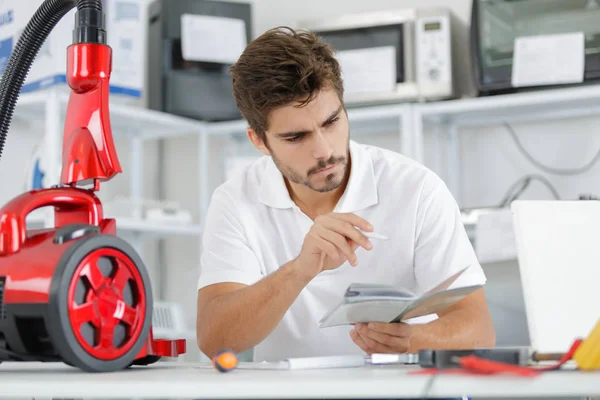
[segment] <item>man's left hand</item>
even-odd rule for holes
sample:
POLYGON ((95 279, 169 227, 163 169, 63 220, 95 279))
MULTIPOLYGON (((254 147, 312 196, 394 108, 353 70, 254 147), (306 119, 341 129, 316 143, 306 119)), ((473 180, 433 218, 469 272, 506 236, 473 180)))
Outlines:
POLYGON ((410 347, 410 341, 412 333, 411 325, 404 323, 370 323, 368 324, 360 323, 355 325, 354 329, 350 331, 350 336, 354 342, 358 346, 369 355, 375 353, 406 353, 410 347))

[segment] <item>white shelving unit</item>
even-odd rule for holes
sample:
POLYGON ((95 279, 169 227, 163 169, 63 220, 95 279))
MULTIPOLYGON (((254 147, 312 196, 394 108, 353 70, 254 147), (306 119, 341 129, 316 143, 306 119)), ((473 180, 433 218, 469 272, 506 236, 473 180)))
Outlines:
MULTIPOLYGON (((206 124, 202 122, 148 109, 118 101, 111 101, 110 110, 111 126, 114 138, 125 137, 130 143, 131 160, 130 175, 130 196, 134 199, 142 199, 143 165, 143 147, 144 141, 170 138, 185 135, 196 135, 201 143, 206 124)), ((44 119, 44 150, 48 160, 56 160, 48 166, 60 165, 64 119, 69 98, 69 94, 63 88, 57 87, 46 91, 21 94, 18 100, 13 119, 44 119)), ((129 218, 117 217, 118 232, 127 236, 133 246, 139 251, 145 237, 160 237, 176 235, 202 235, 202 224, 172 224, 129 218)), ((50 226, 54 223, 51 210, 42 209, 32 212, 26 221, 33 226, 50 226)), ((51 176, 58 176, 57 171, 46 171, 51 176)))
MULTIPOLYGON (((580 87, 543 90, 516 94, 425 103, 406 103, 352 107, 348 109, 352 136, 381 133, 397 135, 402 153, 424 163, 424 131, 432 129, 442 140, 444 134, 449 141, 448 184, 460 204, 461 183, 459 127, 494 124, 505 122, 531 122, 557 119, 600 115, 600 84, 580 87)), ((115 137, 126 137, 131 143, 130 191, 132 196, 142 196, 143 163, 142 149, 144 141, 162 139, 184 135, 193 135, 197 137, 199 164, 200 221, 204 220, 211 194, 209 188, 209 156, 210 137, 244 136, 247 128, 246 120, 211 123, 193 120, 125 104, 113 102, 110 109, 111 123, 115 137)), ((63 120, 69 94, 56 89, 44 92, 21 95, 14 118, 39 118, 40 113, 44 117, 46 150, 53 160, 60 160, 63 120)), ((145 236, 202 235, 202 224, 185 225, 154 223, 126 218, 118 218, 119 229, 127 234, 135 246, 139 246, 145 236)), ((28 218, 31 223, 47 223, 47 216, 36 212, 28 218)), ((477 221, 470 215, 463 220, 470 232, 477 221)))
POLYGON ((415 158, 423 161, 423 134, 426 126, 432 127, 435 133, 446 134, 449 141, 448 168, 449 174, 448 185, 459 202, 461 201, 460 142, 459 128, 469 126, 480 126, 503 123, 548 121, 569 118, 584 117, 600 115, 600 84, 584 86, 543 90, 478 98, 463 99, 414 105, 413 110, 415 153, 415 158))
MULTIPOLYGON (((447 158, 448 185, 460 205, 461 203, 462 186, 460 152, 460 127, 482 126, 505 123, 550 121, 571 118, 600 116, 600 85, 576 86, 478 98, 472 98, 413 105, 414 140, 416 145, 415 159, 423 160, 423 136, 426 128, 431 128, 434 134, 446 138, 449 142, 447 158)), ((472 241, 476 244, 476 233, 479 211, 463 215, 463 222, 472 241)))

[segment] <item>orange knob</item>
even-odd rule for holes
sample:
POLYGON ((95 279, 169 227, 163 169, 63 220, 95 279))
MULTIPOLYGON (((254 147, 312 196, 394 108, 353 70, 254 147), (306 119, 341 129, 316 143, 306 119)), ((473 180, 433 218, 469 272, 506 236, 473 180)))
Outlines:
POLYGON ((238 364, 238 358, 235 352, 225 349, 216 353, 212 360, 213 367, 222 372, 228 372, 236 368, 238 364))

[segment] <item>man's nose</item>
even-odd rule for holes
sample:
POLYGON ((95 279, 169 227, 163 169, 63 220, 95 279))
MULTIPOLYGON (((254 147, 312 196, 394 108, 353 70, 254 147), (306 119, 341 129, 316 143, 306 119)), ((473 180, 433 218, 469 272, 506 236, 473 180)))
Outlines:
POLYGON ((314 136, 313 149, 312 154, 315 159, 324 159, 326 160, 330 158, 333 153, 333 150, 330 142, 325 136, 322 131, 318 130, 314 136))

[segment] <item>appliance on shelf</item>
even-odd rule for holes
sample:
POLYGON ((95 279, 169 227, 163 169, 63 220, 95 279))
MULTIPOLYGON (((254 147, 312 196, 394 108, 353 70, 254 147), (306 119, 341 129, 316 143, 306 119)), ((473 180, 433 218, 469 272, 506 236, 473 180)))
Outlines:
POLYGON ((488 263, 515 260, 517 255, 511 211, 509 207, 488 207, 484 208, 465 210, 461 210, 461 219, 479 262, 484 263, 488 263))
POLYGON ((343 15, 332 18, 302 21, 300 27, 318 34, 336 50, 336 57, 341 65, 345 88, 345 103, 350 104, 360 104, 376 102, 385 102, 447 99, 457 96, 455 81, 454 31, 458 21, 448 8, 410 8, 343 15))
POLYGON ((228 73, 229 68, 237 59, 251 39, 252 31, 251 4, 238 2, 195 0, 155 0, 152 5, 152 13, 153 17, 150 21, 148 42, 153 44, 149 49, 148 61, 150 81, 148 103, 149 108, 189 118, 210 121, 232 120, 241 118, 233 97, 231 78, 228 73))
POLYGON ((195 331, 189 329, 186 325, 182 306, 178 303, 162 301, 154 302, 152 321, 153 321, 153 336, 160 339, 166 339, 171 340, 177 338, 184 338, 188 340, 195 340, 195 331))
POLYGON ((490 95, 570 85, 578 85, 597 82, 600 78, 600 1, 596 0, 473 0, 471 20, 471 38, 472 70, 479 95, 490 95))

